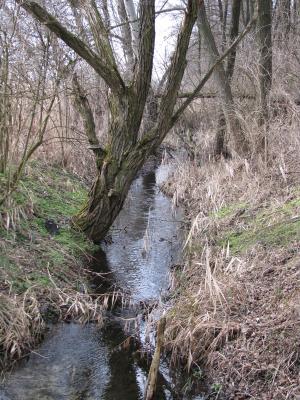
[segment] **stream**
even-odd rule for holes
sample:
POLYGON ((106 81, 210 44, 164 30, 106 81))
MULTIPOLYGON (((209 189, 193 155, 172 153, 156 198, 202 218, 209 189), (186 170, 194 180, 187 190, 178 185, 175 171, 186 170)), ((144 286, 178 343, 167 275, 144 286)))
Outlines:
MULTIPOLYGON (((91 323, 84 326, 74 323, 61 323, 53 325, 41 345, 37 348, 13 370, 0 387, 0 400, 138 400, 143 398, 148 369, 136 361, 133 351, 123 348, 119 345, 126 339, 123 320, 127 315, 131 316, 130 310, 113 311, 103 329, 91 323)), ((95 272, 109 271, 117 286, 129 292, 133 303, 158 301, 168 286, 168 274, 170 266, 179 262, 182 245, 181 217, 180 210, 173 210, 171 202, 160 190, 159 186, 167 177, 171 166, 162 165, 156 169, 145 170, 133 183, 123 209, 110 231, 111 240, 107 241, 96 256, 95 272)), ((177 399, 172 392, 172 383, 168 377, 168 369, 162 365, 158 382, 157 399, 177 399)), ((93 283, 96 289, 97 279, 93 283)))

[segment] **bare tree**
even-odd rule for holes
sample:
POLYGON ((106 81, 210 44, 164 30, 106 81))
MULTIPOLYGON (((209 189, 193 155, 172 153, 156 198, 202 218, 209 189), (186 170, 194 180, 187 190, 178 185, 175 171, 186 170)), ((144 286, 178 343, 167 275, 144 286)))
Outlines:
POLYGON ((291 28, 291 1, 289 0, 279 0, 276 2, 276 6, 274 12, 274 34, 282 41, 284 41, 289 33, 291 28))
MULTIPOLYGON (((230 43, 231 43, 235 40, 238 35, 239 31, 239 23, 240 19, 241 9, 242 0, 232 0, 232 15, 231 19, 230 36, 230 43)), ((227 71, 226 71, 228 80, 231 80, 234 72, 235 61, 236 57, 236 49, 234 48, 230 54, 228 58, 227 67, 227 71)))
POLYGON ((0 43, 1 47, 0 60, 0 173, 5 173, 7 166, 9 150, 10 142, 11 109, 10 105, 9 86, 9 42, 7 32, 3 31, 0 34, 0 43))

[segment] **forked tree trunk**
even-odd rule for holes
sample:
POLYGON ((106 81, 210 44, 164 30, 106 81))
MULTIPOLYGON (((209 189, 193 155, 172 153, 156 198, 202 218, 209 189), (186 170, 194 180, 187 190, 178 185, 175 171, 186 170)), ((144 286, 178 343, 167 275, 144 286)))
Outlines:
MULTIPOLYGON (((78 215, 73 218, 73 226, 84 232, 94 241, 99 241, 107 232, 122 208, 132 182, 150 154, 156 150, 172 126, 172 117, 177 98, 177 94, 180 87, 186 64, 186 55, 191 34, 197 15, 197 2, 193 0, 189 2, 188 10, 178 37, 177 45, 171 63, 164 93, 154 119, 154 126, 140 138, 139 137, 143 115, 145 111, 150 92, 150 79, 145 87, 145 77, 151 75, 152 67, 154 40, 150 49, 152 56, 150 65, 145 64, 144 56, 146 51, 149 58, 149 38, 144 38, 145 42, 140 42, 140 47, 147 45, 148 49, 139 50, 141 68, 146 70, 140 77, 140 87, 127 88, 123 95, 111 94, 109 104, 110 111, 109 138, 109 143, 104 152, 105 156, 102 163, 98 164, 98 173, 89 195, 88 200, 78 215)), ((149 31, 149 27, 142 26, 144 22, 141 16, 141 27, 149 31)))
MULTIPOLYGON (((138 143, 128 146, 123 142, 114 141, 108 148, 106 155, 89 194, 87 202, 78 215, 73 218, 73 226, 78 229, 86 233, 92 240, 97 241, 104 237, 122 208, 132 182, 145 161, 152 150, 152 147, 146 144, 138 143)), ((126 121, 123 121, 118 128, 119 131, 124 133, 128 129, 126 121)), ((131 133, 127 131, 127 136, 131 133)), ((110 129, 114 129, 112 125, 110 129)))

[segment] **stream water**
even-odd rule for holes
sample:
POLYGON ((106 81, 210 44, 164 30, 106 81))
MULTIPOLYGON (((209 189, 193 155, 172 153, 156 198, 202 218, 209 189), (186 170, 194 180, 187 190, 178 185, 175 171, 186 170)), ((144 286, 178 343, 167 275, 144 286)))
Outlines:
MULTIPOLYGON (((102 329, 93 324, 83 326, 73 323, 61 323, 53 326, 40 346, 9 375, 0 387, 0 400, 138 400, 143 398, 148 369, 135 360, 134 353, 119 346, 126 338, 121 321, 115 312, 102 329)), ((109 270, 118 286, 130 293, 134 302, 158 300, 168 284, 168 272, 171 265, 178 262, 182 241, 180 218, 180 212, 172 210, 171 202, 159 189, 159 184, 166 179, 169 169, 165 164, 154 170, 142 173, 133 183, 125 205, 111 230, 111 240, 103 246, 97 257, 97 262, 94 267, 99 272, 109 270)), ((166 372, 162 367, 158 384, 157 399, 174 399, 170 382, 165 378, 166 372)))

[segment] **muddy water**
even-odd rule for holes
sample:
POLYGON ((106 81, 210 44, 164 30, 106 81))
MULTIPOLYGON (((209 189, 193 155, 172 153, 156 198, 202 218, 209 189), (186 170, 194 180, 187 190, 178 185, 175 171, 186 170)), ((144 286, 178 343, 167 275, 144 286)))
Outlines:
MULTIPOLYGON (((99 329, 95 324, 89 324, 83 327, 75 323, 54 325, 44 341, 6 380, 0 387, 0 400, 86 400, 137 400, 143 398, 147 373, 147 369, 136 360, 133 351, 122 349, 119 345, 126 339, 120 320, 116 312, 109 320, 103 329, 99 329)), ((181 233, 180 214, 172 209, 170 201, 159 191, 159 184, 167 177, 169 166, 162 166, 153 171, 143 173, 133 184, 126 203, 111 231, 111 240, 103 246, 103 251, 98 253, 98 260, 95 268, 99 271, 109 270, 117 284, 131 294, 134 302, 157 300, 168 285, 168 268, 178 261, 182 242, 181 233)), ((175 399, 170 383, 164 377, 164 372, 162 369, 159 381, 157 399, 175 399)))

